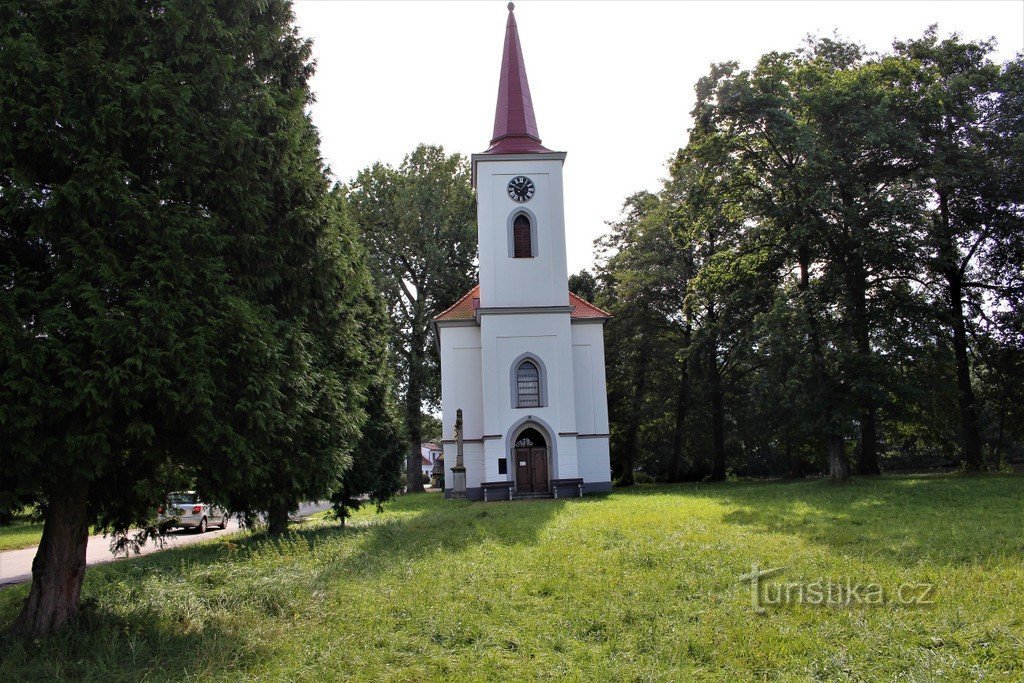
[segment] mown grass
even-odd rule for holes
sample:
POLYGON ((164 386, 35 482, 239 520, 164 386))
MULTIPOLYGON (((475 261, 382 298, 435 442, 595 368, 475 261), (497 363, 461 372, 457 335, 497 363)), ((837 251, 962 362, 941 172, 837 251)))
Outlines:
MULTIPOLYGON (((84 590, 86 606, 75 627, 39 644, 5 641, 0 656, 0 680, 38 679, 147 680, 267 679, 288 681, 561 678, 609 680, 1024 680, 1024 479, 1018 476, 916 476, 869 479, 839 488, 822 481, 643 487, 590 499, 487 504, 445 501, 435 494, 409 495, 390 504, 384 515, 361 510, 346 529, 308 523, 279 543, 252 536, 237 536, 90 570, 84 590), (876 583, 891 597, 901 584, 935 584, 930 604, 753 605, 750 586, 736 581, 753 566, 785 568, 765 583, 876 583)), ((0 626, 12 620, 27 588, 0 590, 0 626)))
POLYGON ((38 545, 42 532, 42 522, 36 519, 29 514, 23 514, 15 517, 10 524, 0 526, 0 551, 19 549, 38 545))

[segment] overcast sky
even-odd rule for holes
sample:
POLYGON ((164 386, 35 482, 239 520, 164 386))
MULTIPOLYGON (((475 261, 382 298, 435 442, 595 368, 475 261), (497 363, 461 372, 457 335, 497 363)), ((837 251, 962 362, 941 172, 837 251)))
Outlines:
MULTIPOLYGON (((996 38, 1001 62, 1024 50, 1024 0, 884 2, 880 1, 628 2, 596 1, 548 2, 516 1, 516 15, 540 134, 546 147, 568 153, 565 169, 565 210, 570 274, 593 263, 592 240, 605 231, 605 221, 617 219, 625 196, 642 189, 655 191, 666 171, 665 161, 685 143, 695 83, 714 62, 733 60, 748 68, 766 51, 796 49, 807 34, 837 34, 875 51, 887 50, 894 38, 917 37, 932 23, 944 33, 956 32, 969 39, 996 38)), ((311 38, 318 67, 312 86, 318 100, 311 111, 321 134, 323 155, 338 180, 348 181, 361 169, 378 160, 396 165, 420 142, 444 145, 445 150, 467 155, 485 150, 491 136, 506 15, 506 2, 354 2, 299 0, 295 8, 301 32, 311 38)))

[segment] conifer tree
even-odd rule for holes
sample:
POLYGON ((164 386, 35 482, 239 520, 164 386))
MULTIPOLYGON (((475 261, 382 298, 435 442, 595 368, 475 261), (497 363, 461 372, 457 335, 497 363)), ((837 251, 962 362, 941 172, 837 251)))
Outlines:
POLYGON ((347 286, 366 266, 341 238, 331 215, 315 131, 307 117, 310 46, 296 34, 288 1, 107 3, 13 2, 0 7, 0 191, 0 463, 2 497, 40 506, 45 520, 29 596, 12 630, 31 637, 48 634, 77 613, 90 524, 124 534, 131 525, 147 524, 166 490, 191 480, 219 503, 280 514, 307 496, 329 492, 346 464, 362 423, 369 375, 354 302, 366 293, 347 286))

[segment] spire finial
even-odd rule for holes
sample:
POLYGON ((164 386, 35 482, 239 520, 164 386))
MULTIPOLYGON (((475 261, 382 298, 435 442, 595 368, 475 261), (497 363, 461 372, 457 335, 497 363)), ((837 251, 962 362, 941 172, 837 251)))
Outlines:
POLYGON ((515 6, 513 2, 509 2, 507 6, 507 7, 510 12, 514 10, 515 6))

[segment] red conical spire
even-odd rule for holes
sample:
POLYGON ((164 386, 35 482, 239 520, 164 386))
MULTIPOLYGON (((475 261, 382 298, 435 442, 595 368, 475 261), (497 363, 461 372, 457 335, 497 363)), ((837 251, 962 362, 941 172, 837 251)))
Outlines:
POLYGON ((509 12, 506 28, 493 135, 490 148, 485 152, 490 154, 548 152, 541 144, 534 112, 514 12, 513 2, 508 3, 509 12))

